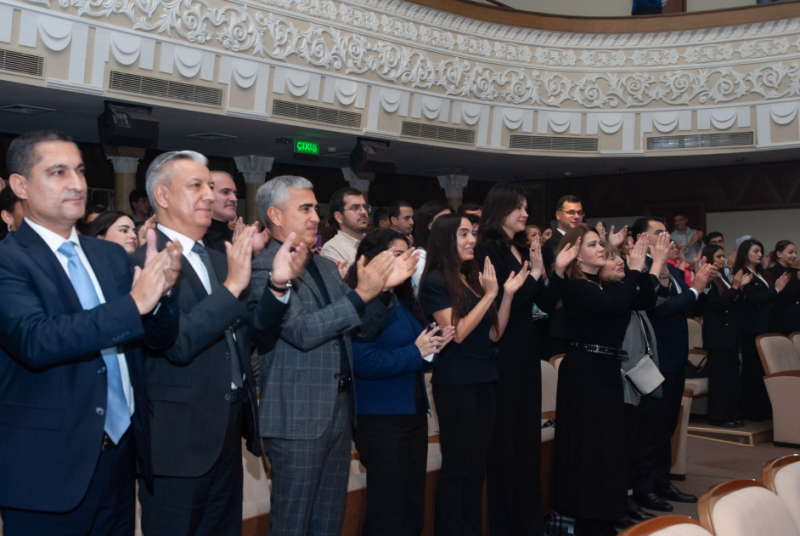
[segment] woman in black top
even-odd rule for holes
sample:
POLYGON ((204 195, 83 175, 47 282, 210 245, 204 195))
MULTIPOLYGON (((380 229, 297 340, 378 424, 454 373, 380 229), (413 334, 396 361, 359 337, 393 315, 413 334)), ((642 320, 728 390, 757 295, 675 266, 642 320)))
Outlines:
POLYGON ((800 283, 798 269, 793 267, 797 257, 797 249, 793 243, 785 239, 776 244, 774 251, 770 255, 773 266, 768 270, 776 280, 786 273, 790 274, 786 287, 778 296, 773 306, 770 324, 770 332, 776 332, 788 336, 795 332, 800 330, 800 283))
POLYGON ((598 273, 605 265, 605 254, 600 238, 594 229, 580 226, 567 232, 560 244, 560 251, 573 251, 577 256, 567 269, 568 282, 562 300, 567 322, 568 348, 559 370, 557 397, 557 422, 555 434, 554 509, 561 514, 576 518, 576 536, 617 535, 613 522, 627 515, 627 463, 623 388, 620 376, 621 347, 631 318, 631 310, 636 305, 640 287, 653 293, 651 301, 655 303, 655 283, 644 270, 648 241, 644 237, 637 242, 627 259, 628 270, 620 284, 605 286, 600 283, 598 273))
MULTIPOLYGON (((524 193, 513 185, 501 183, 493 187, 484 201, 479 233, 479 242, 475 249, 476 260, 480 265, 488 258, 496 271, 498 280, 505 281, 510 274, 522 271, 525 260, 530 259, 531 275, 514 295, 508 325, 498 345, 495 424, 487 464, 487 495, 490 533, 494 536, 516 536, 541 535, 543 531, 543 512, 540 477, 541 469, 541 422, 532 416, 541 414, 541 358, 548 358, 543 351, 545 333, 538 333, 538 322, 534 322, 533 309, 535 303, 543 312, 552 312, 566 284, 562 274, 566 264, 559 266, 559 258, 548 287, 544 283, 540 241, 538 235, 530 246, 526 242, 527 202, 524 193)), ((496 300, 499 305, 505 293, 501 289, 496 300)))
POLYGON ((749 284, 743 286, 743 298, 739 313, 739 334, 742 357, 742 365, 740 381, 740 408, 745 419, 758 422, 771 419, 772 411, 770 400, 763 379, 765 374, 756 346, 757 336, 768 332, 772 305, 789 280, 788 272, 776 279, 773 288, 770 283, 771 275, 762 267, 763 245, 755 240, 746 240, 740 244, 732 271, 735 275, 740 270, 753 275, 749 284))
POLYGON ((455 326, 454 341, 442 351, 432 377, 433 393, 439 419, 442 465, 436 492, 435 531, 437 536, 477 536, 482 534, 482 494, 487 454, 495 417, 496 343, 502 336, 508 322, 513 295, 528 278, 527 260, 518 274, 512 274, 504 283, 504 296, 498 308, 495 302, 500 287, 491 262, 486 258, 482 274, 474 257, 475 239, 469 219, 456 215, 445 215, 434 221, 429 239, 426 268, 420 283, 419 296, 425 313, 443 327, 455 326))
POLYGON ((742 288, 751 282, 753 275, 740 269, 734 276, 732 282, 724 275, 725 257, 724 249, 717 245, 710 245, 703 248, 702 252, 703 262, 718 267, 717 277, 709 284, 702 307, 703 323, 702 327, 703 341, 703 348, 707 351, 709 388, 708 407, 708 417, 712 424, 729 428, 735 428, 744 425, 739 407, 739 365, 737 327, 738 309, 743 300, 742 288))

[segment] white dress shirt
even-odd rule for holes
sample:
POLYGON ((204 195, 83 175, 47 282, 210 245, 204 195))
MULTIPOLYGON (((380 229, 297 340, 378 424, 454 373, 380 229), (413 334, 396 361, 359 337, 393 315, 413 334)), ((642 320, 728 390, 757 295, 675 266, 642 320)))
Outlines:
POLYGON ((321 249, 320 255, 333 261, 338 263, 346 261, 352 266, 356 260, 357 250, 362 238, 355 238, 340 229, 336 235, 325 243, 321 249))
MULTIPOLYGON (((73 226, 69 239, 65 239, 56 233, 32 221, 26 217, 25 221, 45 242, 55 255, 69 278, 68 258, 57 250, 66 242, 72 242, 78 256, 88 273, 96 291, 100 304, 106 303, 103 291, 98 281, 91 265, 81 247, 77 232, 73 226)), ((101 354, 105 357, 116 355, 119 364, 124 394, 129 410, 129 415, 133 416, 135 409, 134 395, 126 359, 117 346, 101 350, 101 354)))

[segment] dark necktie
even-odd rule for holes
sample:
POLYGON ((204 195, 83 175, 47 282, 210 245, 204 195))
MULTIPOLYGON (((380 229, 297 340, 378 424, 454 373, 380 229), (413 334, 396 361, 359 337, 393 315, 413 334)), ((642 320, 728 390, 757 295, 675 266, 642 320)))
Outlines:
MULTIPOLYGON (((240 389, 243 385, 243 374, 236 343, 233 336, 233 332, 232 328, 228 328, 225 332, 226 341, 228 345, 231 358, 232 380, 235 385, 240 389)), ((206 268, 212 292, 218 288, 220 284, 208 253, 205 247, 197 241, 192 248, 193 252, 197 253, 206 268)))

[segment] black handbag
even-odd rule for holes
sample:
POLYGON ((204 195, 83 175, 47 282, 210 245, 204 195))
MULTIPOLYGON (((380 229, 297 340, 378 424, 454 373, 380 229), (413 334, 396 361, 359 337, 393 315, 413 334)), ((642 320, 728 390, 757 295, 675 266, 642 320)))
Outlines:
POLYGON ((707 355, 696 365, 691 362, 692 361, 687 360, 686 367, 686 372, 685 377, 690 379, 705 378, 709 378, 708 363, 708 357, 707 355))

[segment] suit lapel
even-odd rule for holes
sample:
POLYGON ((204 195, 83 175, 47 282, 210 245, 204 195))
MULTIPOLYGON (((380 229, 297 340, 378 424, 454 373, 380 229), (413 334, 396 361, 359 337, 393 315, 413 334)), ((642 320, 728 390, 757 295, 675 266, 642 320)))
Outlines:
MULTIPOLYGON (((315 283, 313 278, 308 273, 307 269, 304 269, 301 274, 298 275, 297 279, 299 279, 302 283, 306 285, 318 301, 320 307, 325 307, 325 302, 323 297, 320 291, 315 283)), ((310 262, 314 262, 313 257, 310 262)))
MULTIPOLYGON (((197 296, 207 296, 208 294, 205 288, 188 259, 185 255, 181 255, 181 279, 185 280, 197 296)), ((168 236, 158 229, 157 230, 157 250, 162 251, 170 240, 168 236)))
MULTIPOLYGON (((337 269, 335 276, 332 271, 321 265, 325 263, 317 263, 317 268, 325 285, 332 303, 342 296, 340 284, 342 280, 337 269)), ((314 262, 318 261, 315 257, 314 262)))
POLYGON ((27 223, 23 222, 19 229, 12 236, 35 262, 56 285, 65 301, 74 312, 82 311, 83 307, 66 272, 54 253, 45 242, 27 223))

